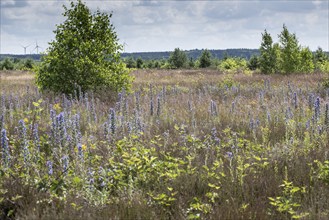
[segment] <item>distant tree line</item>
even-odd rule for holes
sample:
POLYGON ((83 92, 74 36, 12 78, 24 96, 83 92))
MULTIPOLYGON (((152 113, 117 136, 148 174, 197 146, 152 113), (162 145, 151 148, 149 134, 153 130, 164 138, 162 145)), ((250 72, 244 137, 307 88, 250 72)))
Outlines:
MULTIPOLYGON (((211 53, 212 57, 216 58, 221 60, 227 56, 234 57, 242 57, 246 59, 250 59, 251 56, 255 55, 259 55, 260 53, 259 49, 252 49, 239 48, 235 49, 209 49, 208 51, 211 53)), ((173 51, 164 51, 162 52, 141 52, 127 53, 123 53, 122 52, 121 57, 125 59, 131 57, 135 59, 140 58, 144 60, 159 60, 163 59, 167 60, 170 56, 173 51)), ((198 59, 204 50, 205 49, 194 49, 192 50, 184 50, 184 52, 188 57, 193 59, 194 60, 198 59)))
POLYGON ((25 59, 21 59, 15 58, 7 57, 0 61, 0 70, 29 70, 33 68, 33 67, 36 63, 35 61, 29 58, 25 59))
POLYGON ((215 68, 223 72, 235 72, 258 71, 265 74, 278 73, 284 74, 295 73, 325 72, 329 73, 329 55, 319 47, 314 53, 308 47, 304 47, 300 45, 295 34, 290 33, 287 27, 284 24, 282 32, 278 35, 279 39, 279 43, 274 43, 270 34, 265 30, 262 34, 262 42, 258 53, 254 53, 248 58, 241 56, 230 56, 227 52, 223 54, 221 58, 214 56, 211 51, 206 49, 201 51, 200 55, 196 58, 189 55, 191 51, 184 51, 179 48, 170 53, 168 59, 150 60, 143 60, 141 57, 136 60, 132 57, 124 58, 125 62, 128 68, 159 68, 168 69, 191 68, 215 68))
MULTIPOLYGON (((240 48, 236 49, 226 49, 220 50, 210 49, 209 51, 214 58, 222 59, 227 56, 236 57, 242 57, 248 59, 254 55, 260 55, 260 51, 257 49, 249 49, 240 48)), ((144 52, 122 53, 120 58, 126 59, 131 57, 137 60, 139 57, 143 60, 168 60, 172 51, 163 51, 161 52, 144 52)), ((20 59, 31 59, 36 61, 40 61, 46 54, 28 54, 24 55, 14 54, 0 54, 0 61, 8 57, 15 59, 15 58, 20 59)), ((185 50, 186 55, 194 60, 198 59, 201 54, 205 49, 194 49, 192 50, 185 50)))
MULTIPOLYGON (((266 29, 262 35, 262 41, 259 49, 238 49, 216 50, 194 50, 184 51, 179 48, 175 48, 173 52, 155 52, 133 53, 123 53, 121 58, 128 68, 147 69, 168 69, 191 68, 212 68, 224 72, 236 72, 257 71, 265 74, 280 73, 282 74, 295 73, 325 72, 329 73, 329 59, 328 52, 324 52, 320 46, 314 53, 307 47, 301 46, 298 41, 296 34, 290 33, 287 27, 283 24, 283 29, 278 36, 279 41, 275 43, 266 29)), ((29 57, 29 55, 12 55, 6 58, 2 55, 0 63, 0 69, 31 69, 35 63, 32 58, 39 58, 41 57, 29 57), (22 57, 25 59, 18 59, 22 57)))

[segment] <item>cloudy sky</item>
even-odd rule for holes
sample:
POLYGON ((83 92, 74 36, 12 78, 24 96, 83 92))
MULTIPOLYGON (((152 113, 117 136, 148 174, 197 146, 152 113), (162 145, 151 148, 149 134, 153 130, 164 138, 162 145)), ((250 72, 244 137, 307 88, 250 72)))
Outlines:
MULTIPOLYGON (((301 45, 308 46, 314 51, 318 46, 329 52, 329 0, 301 0, 297 1, 289 0, 228 1, 218 0, 213 1, 163 0, 128 0, 110 0, 102 1, 84 0, 93 11, 99 9, 106 12, 113 12, 112 20, 121 43, 125 43, 125 51, 130 52, 155 51, 171 51, 177 47, 185 50, 206 48, 211 49, 244 48, 259 48, 262 33, 266 28, 276 42, 284 22, 290 31, 296 34, 301 45)), ((35 52, 36 40, 40 47, 39 52, 45 51, 49 42, 54 38, 53 29, 64 20, 62 14, 63 10, 62 5, 70 2, 66 0, 1 0, 0 13, 1 17, 0 48, 0 53, 24 54, 23 46, 31 45, 26 49, 27 53, 35 52)))

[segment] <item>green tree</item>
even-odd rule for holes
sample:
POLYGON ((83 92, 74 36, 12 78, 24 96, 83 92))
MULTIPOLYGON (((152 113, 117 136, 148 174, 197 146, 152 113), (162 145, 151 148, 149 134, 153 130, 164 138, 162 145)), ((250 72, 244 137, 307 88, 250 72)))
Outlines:
POLYGON ((255 70, 259 68, 259 58, 257 56, 253 55, 249 60, 247 64, 248 69, 253 70, 255 70))
POLYGON ((33 67, 33 60, 29 58, 30 59, 26 59, 24 62, 24 67, 28 69, 32 69, 33 67))
POLYGON ((315 51, 314 57, 314 61, 315 69, 318 71, 328 73, 329 71, 329 58, 327 54, 323 51, 321 47, 317 47, 319 48, 315 51))
POLYGON ((267 32, 266 28, 263 34, 262 32, 262 40, 260 50, 260 54, 259 63, 261 72, 266 74, 270 74, 275 72, 276 60, 275 52, 273 48, 273 41, 271 35, 267 32))
POLYGON ((154 68, 159 69, 160 67, 160 63, 157 59, 154 63, 154 68))
POLYGON ((139 69, 143 68, 143 63, 144 63, 142 59, 139 57, 136 62, 136 67, 139 69))
POLYGON ((317 47, 319 48, 315 51, 314 58, 314 62, 317 63, 315 62, 319 62, 321 63, 329 60, 329 58, 325 52, 323 51, 321 47, 317 47))
POLYGON ((295 73, 300 71, 300 60, 301 62, 300 55, 300 47, 298 43, 298 40, 295 34, 290 33, 285 25, 283 25, 283 29, 281 33, 278 35, 280 44, 281 44, 282 60, 282 71, 285 73, 295 73))
POLYGON ((130 68, 136 68, 136 63, 133 57, 130 57, 126 59, 125 62, 127 67, 130 68))
POLYGON ((111 14, 102 13, 98 10, 93 14, 85 4, 79 0, 75 3, 71 1, 70 8, 63 6, 64 10, 63 16, 67 19, 55 29, 55 40, 49 43, 50 47, 47 50, 48 54, 44 57, 41 65, 36 74, 36 81, 41 90, 50 90, 61 93, 72 94, 78 85, 83 91, 94 90, 100 88, 108 88, 115 91, 121 90, 123 88, 129 89, 131 82, 128 69, 125 68, 125 64, 120 59, 120 52, 123 48, 118 42, 117 36, 113 26, 110 21, 111 14))
POLYGON ((274 43, 273 46, 273 59, 275 63, 274 64, 274 72, 277 73, 281 73, 282 71, 282 55, 281 48, 279 44, 280 43, 274 43))
POLYGON ((154 61, 153 60, 149 60, 147 63, 147 65, 146 65, 148 69, 152 69, 154 66, 154 61))
POLYGON ((14 64, 12 60, 10 58, 6 57, 0 64, 1 69, 4 70, 13 70, 14 68, 14 64))
POLYGON ((190 68, 194 68, 195 67, 195 63, 192 57, 190 57, 189 62, 189 64, 188 64, 190 68))
POLYGON ((210 66, 211 64, 211 54, 207 49, 203 51, 199 59, 200 64, 199 64, 201 68, 205 68, 210 66))
POLYGON ((310 73, 314 71, 313 54, 311 50, 307 47, 306 48, 302 48, 300 52, 300 57, 301 61, 300 64, 299 71, 303 73, 310 73))
POLYGON ((185 66, 187 62, 187 55, 182 51, 178 48, 175 48, 174 52, 171 53, 168 61, 172 68, 181 68, 185 66))

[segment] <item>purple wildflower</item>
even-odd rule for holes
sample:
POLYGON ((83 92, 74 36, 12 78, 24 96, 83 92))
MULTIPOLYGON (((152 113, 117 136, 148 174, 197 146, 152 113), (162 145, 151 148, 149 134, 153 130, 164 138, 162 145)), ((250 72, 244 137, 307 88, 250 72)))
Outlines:
POLYGON ((52 162, 48 160, 46 163, 46 165, 48 169, 48 174, 51 175, 53 174, 53 163, 52 162))

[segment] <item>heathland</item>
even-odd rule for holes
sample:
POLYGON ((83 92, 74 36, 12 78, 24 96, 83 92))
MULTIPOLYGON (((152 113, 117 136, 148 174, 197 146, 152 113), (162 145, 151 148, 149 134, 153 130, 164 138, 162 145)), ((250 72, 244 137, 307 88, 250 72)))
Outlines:
POLYGON ((329 109, 329 91, 322 82, 327 80, 327 74, 265 75, 251 72, 244 74, 225 73, 209 69, 187 70, 136 70, 131 73, 135 78, 131 91, 123 91, 118 94, 104 91, 100 94, 77 92, 69 96, 40 93, 34 83, 34 73, 15 71, 0 72, 0 126, 1 130, 0 201, 0 219, 214 219, 328 219, 329 167, 328 149, 329 109))

